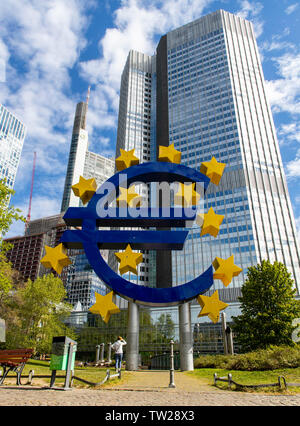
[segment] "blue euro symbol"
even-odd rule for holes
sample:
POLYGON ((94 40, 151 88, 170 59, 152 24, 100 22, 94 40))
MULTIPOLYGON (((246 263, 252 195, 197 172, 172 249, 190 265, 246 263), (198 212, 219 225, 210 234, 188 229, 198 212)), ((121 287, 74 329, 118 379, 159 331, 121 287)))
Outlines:
POLYGON ((181 250, 188 234, 187 230, 168 231, 160 228, 184 228, 187 222, 196 219, 196 207, 186 208, 170 207, 166 216, 163 208, 142 207, 138 209, 109 207, 109 203, 119 195, 120 187, 125 178, 127 187, 136 182, 144 183, 157 182, 201 183, 204 194, 211 180, 196 170, 183 165, 164 162, 150 162, 136 165, 115 174, 102 185, 93 196, 86 207, 69 207, 64 216, 64 220, 68 226, 81 227, 81 230, 69 230, 65 231, 60 241, 68 248, 83 248, 90 264, 101 280, 112 290, 124 298, 143 305, 154 306, 167 306, 176 305, 193 299, 199 295, 204 293, 213 285, 213 270, 212 265, 201 275, 189 282, 175 287, 163 288, 153 288, 135 284, 123 278, 110 268, 101 255, 100 249, 123 249, 129 244, 135 250, 181 250), (98 227, 107 227, 156 228, 156 230, 98 230, 98 227))

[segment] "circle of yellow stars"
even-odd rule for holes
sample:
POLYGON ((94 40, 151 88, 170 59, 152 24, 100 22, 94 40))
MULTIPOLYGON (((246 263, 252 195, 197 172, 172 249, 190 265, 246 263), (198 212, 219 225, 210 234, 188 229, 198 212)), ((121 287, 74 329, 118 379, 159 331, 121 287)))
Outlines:
MULTIPOLYGON (((239 275, 243 270, 234 263, 234 255, 226 259, 216 257, 212 264, 214 269, 213 279, 220 279, 226 288, 234 277, 239 275)), ((219 321, 220 311, 224 309, 229 305, 219 299, 218 289, 210 296, 200 295, 196 298, 201 308, 198 317, 207 316, 215 323, 219 321)), ((46 254, 40 261, 45 267, 54 269, 60 275, 63 268, 71 263, 62 244, 56 247, 45 246, 46 254)), ((143 254, 134 252, 129 243, 123 252, 115 253, 119 266, 119 271, 121 275, 128 273, 138 274, 138 266, 143 260, 143 254)), ((207 213, 197 215, 196 222, 201 229, 201 237, 208 234, 217 238, 224 216, 215 213, 212 206, 207 213)), ((95 292, 96 302, 89 310, 93 313, 100 315, 104 322, 108 322, 111 314, 120 312, 118 306, 113 302, 114 292, 112 291, 104 296, 95 292)), ((196 190, 195 183, 185 184, 179 183, 178 190, 174 197, 174 203, 184 207, 197 205, 200 199, 200 195, 196 190)), ((79 182, 72 186, 73 194, 80 198, 84 205, 91 200, 97 188, 95 179, 86 179, 80 175, 79 182)), ((213 184, 218 185, 223 174, 226 164, 218 162, 214 156, 210 161, 201 163, 200 172, 209 178, 213 184)), ((135 191, 135 186, 131 185, 128 189, 120 187, 120 193, 116 201, 119 207, 140 207, 142 199, 135 191)), ((181 151, 175 150, 174 143, 168 146, 159 146, 158 161, 180 164, 181 160, 181 151)), ((139 159, 134 154, 134 149, 127 151, 120 149, 120 155, 116 160, 116 167, 119 172, 139 163, 139 159)))

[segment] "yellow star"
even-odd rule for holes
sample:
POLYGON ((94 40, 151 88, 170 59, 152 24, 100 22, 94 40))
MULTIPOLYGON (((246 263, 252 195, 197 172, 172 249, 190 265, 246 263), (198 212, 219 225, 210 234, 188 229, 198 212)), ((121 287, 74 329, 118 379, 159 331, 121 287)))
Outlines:
POLYGON ((94 314, 99 314, 102 318, 105 323, 109 321, 111 313, 112 314, 118 313, 121 311, 120 310, 117 305, 114 304, 112 300, 113 295, 113 291, 112 291, 104 296, 103 296, 98 293, 95 293, 96 299, 96 303, 89 308, 89 311, 93 313, 94 314))
POLYGON ((117 202, 118 207, 128 207, 126 206, 133 207, 139 207, 143 198, 138 195, 140 194, 134 193, 135 189, 134 185, 129 188, 128 189, 120 187, 120 194, 116 201, 118 201, 117 202))
POLYGON ((202 308, 202 309, 197 317, 208 316, 212 322, 216 323, 219 321, 219 317, 220 311, 225 309, 225 308, 229 305, 219 300, 218 290, 217 290, 209 297, 210 296, 199 295, 197 298, 198 303, 199 303, 202 308))
POLYGON ((97 186, 96 182, 94 178, 88 179, 86 179, 81 176, 80 175, 80 179, 78 183, 72 186, 72 189, 75 195, 76 196, 80 197, 81 201, 85 204, 91 199, 96 191, 97 187, 97 186))
POLYGON ((177 204, 187 207, 185 206, 197 205, 197 202, 198 204, 200 198, 200 194, 195 191, 195 183, 189 184, 187 184, 179 183, 179 188, 177 193, 175 194, 174 199, 175 204, 177 204))
POLYGON ((143 258, 142 253, 134 253, 132 250, 130 245, 128 244, 124 252, 116 253, 115 254, 120 264, 119 266, 119 270, 121 274, 122 275, 128 272, 131 272, 137 275, 137 265, 143 261, 143 258))
POLYGON ((164 146, 159 146, 159 154, 158 161, 168 162, 173 163, 180 164, 181 160, 181 152, 175 149, 174 144, 174 143, 166 147, 164 146))
POLYGON ((213 184, 218 185, 223 174, 226 164, 224 163, 219 163, 213 156, 210 162, 204 162, 202 163, 200 168, 200 172, 207 176, 211 181, 213 184))
POLYGON ((218 235, 220 226, 224 218, 224 216, 223 215, 219 215, 215 213, 212 207, 211 207, 208 212, 208 213, 203 214, 199 214, 196 219, 196 223, 202 228, 200 236, 204 235, 209 234, 215 237, 218 235))
POLYGON ((220 279, 226 287, 229 285, 232 280, 233 276, 238 276, 242 271, 242 269, 234 264, 234 255, 233 255, 227 259, 222 259, 218 257, 213 261, 213 266, 215 270, 215 274, 214 272, 213 277, 215 279, 220 279))
POLYGON ((134 154, 135 149, 129 150, 131 151, 126 151, 122 149, 120 149, 120 151, 121 155, 116 159, 116 167, 118 171, 121 171, 134 165, 135 165, 139 164, 139 160, 134 154))
POLYGON ((41 260, 42 265, 47 268, 52 268, 59 274, 61 274, 63 267, 67 266, 72 263, 68 256, 66 254, 66 249, 64 248, 62 243, 57 246, 53 248, 48 246, 45 246, 46 254, 41 260))

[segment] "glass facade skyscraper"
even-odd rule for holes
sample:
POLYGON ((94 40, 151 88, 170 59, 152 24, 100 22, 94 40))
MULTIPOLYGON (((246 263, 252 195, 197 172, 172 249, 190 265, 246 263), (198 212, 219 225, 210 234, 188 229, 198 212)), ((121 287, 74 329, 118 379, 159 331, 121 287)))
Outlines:
POLYGON ((127 150, 135 148, 135 154, 141 162, 157 159, 158 146, 173 144, 182 154, 181 163, 199 170, 201 163, 214 157, 227 165, 219 186, 211 184, 201 205, 206 213, 211 206, 216 213, 225 216, 217 238, 207 236, 200 237, 200 229, 196 224, 191 228, 183 251, 176 251, 157 256, 148 254, 150 264, 141 283, 146 285, 156 278, 158 287, 163 279, 174 286, 188 282, 208 268, 216 256, 226 259, 233 253, 235 264, 243 268, 243 273, 234 278, 228 289, 217 279, 208 295, 218 288, 221 300, 233 302, 237 300, 249 266, 259 263, 264 259, 283 262, 292 274, 299 292, 300 280, 300 259, 296 228, 271 111, 267 98, 263 73, 252 24, 248 21, 224 11, 219 10, 168 33, 161 38, 155 55, 151 57, 137 52, 130 51, 121 82, 117 148, 116 157, 120 154, 120 147, 127 150), (153 273, 155 260, 157 264, 157 274, 153 273))
POLYGON ((18 168, 23 147, 24 140, 26 135, 26 127, 17 117, 1 104, 0 105, 0 179, 6 178, 7 186, 12 189, 14 185, 18 168))

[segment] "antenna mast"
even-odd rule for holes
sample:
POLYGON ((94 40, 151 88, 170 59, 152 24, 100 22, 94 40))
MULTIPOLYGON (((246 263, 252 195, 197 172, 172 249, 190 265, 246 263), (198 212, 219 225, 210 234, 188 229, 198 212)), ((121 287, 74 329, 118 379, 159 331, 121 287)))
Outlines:
POLYGON ((28 227, 29 221, 30 223, 31 213, 31 206, 32 200, 33 188, 34 178, 36 162, 36 152, 34 152, 33 168, 32 173, 31 187, 30 194, 29 205, 28 212, 25 224, 25 234, 28 227))

